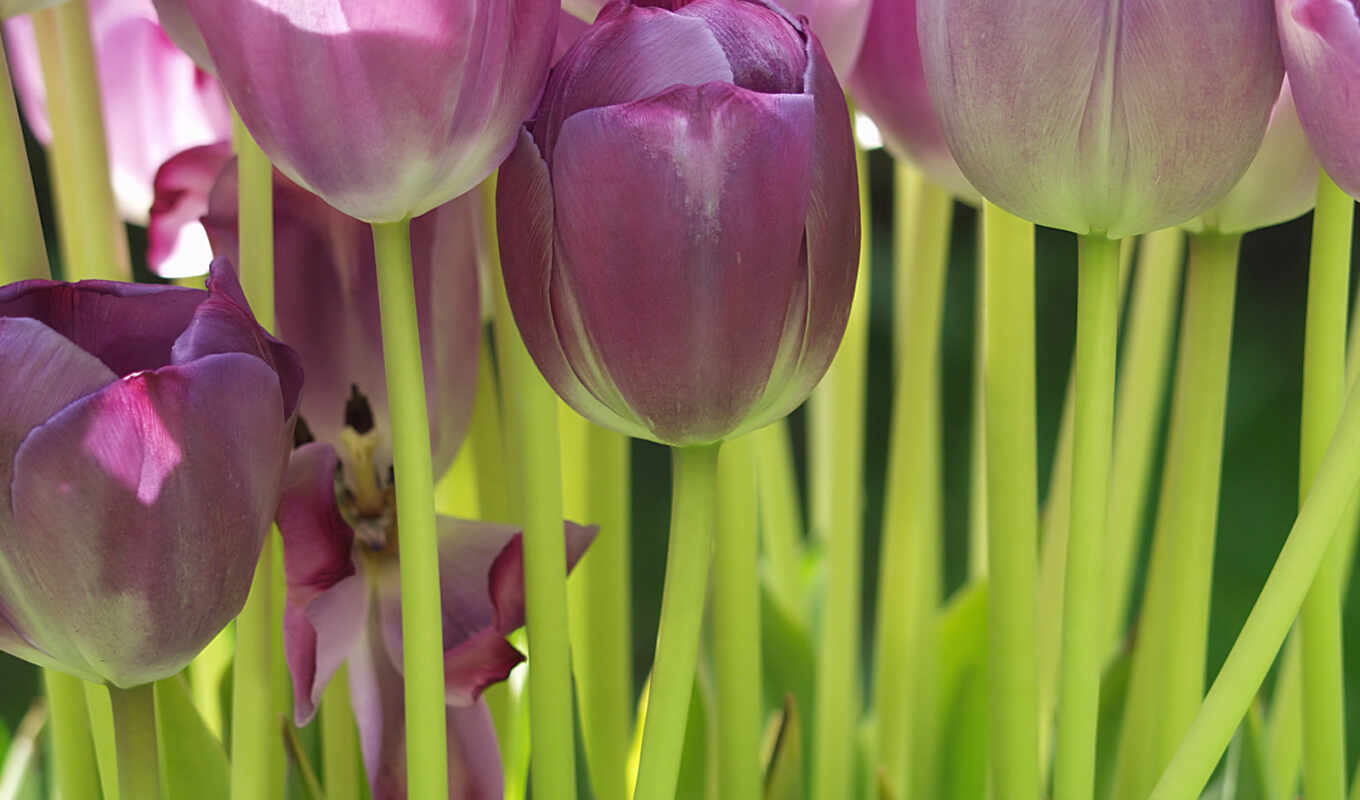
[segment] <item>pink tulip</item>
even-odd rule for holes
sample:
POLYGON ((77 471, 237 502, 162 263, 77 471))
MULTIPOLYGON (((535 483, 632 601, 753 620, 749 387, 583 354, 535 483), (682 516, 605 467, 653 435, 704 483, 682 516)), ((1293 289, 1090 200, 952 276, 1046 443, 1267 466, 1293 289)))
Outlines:
POLYGON ((1352 0, 1276 0, 1281 42, 1302 125, 1329 176, 1349 194, 1360 198, 1360 14, 1352 0))

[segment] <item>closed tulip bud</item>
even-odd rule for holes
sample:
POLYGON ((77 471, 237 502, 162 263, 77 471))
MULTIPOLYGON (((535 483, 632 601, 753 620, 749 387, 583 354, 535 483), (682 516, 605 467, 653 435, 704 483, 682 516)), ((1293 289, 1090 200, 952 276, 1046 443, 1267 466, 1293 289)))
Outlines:
POLYGON ((625 433, 675 445, 711 442, 765 425, 799 406, 825 371, 843 334, 855 282, 859 235, 857 188, 849 116, 828 60, 806 26, 765 0, 697 0, 665 9, 615 1, 553 71, 538 115, 501 171, 497 206, 503 266, 511 308, 530 353, 557 393, 586 417, 625 433))
POLYGON ((1360 198, 1360 14, 1352 0, 1276 0, 1281 42, 1302 125, 1328 176, 1350 195, 1360 198))
POLYGON ((34 280, 0 288, 0 370, 7 376, 0 391, 0 649, 41 665, 126 688, 167 677, 180 670, 243 608, 266 532, 277 508, 289 453, 302 376, 295 353, 258 327, 229 266, 218 262, 207 291, 90 281, 76 284, 34 280))
POLYGON ((1211 208, 1238 181, 1257 152, 1284 74, 1270 0, 1150 0, 1138 3, 1083 0, 918 0, 918 25, 926 77, 948 144, 968 180, 987 198, 1014 213, 1044 225, 1118 238, 1181 223, 1211 208))
POLYGON ((1319 164, 1300 122, 1289 82, 1286 78, 1261 147, 1242 179, 1214 208, 1182 227, 1194 232, 1209 231, 1228 234, 1243 233, 1292 220, 1308 212, 1316 204, 1319 164))
POLYGON ((911 160, 935 181, 960 197, 975 201, 977 194, 963 175, 949 150, 926 84, 920 48, 916 33, 917 0, 873 0, 866 32, 858 57, 847 81, 847 85, 860 109, 872 117, 882 134, 885 144, 895 157, 911 160))
POLYGON ((287 0, 160 0, 163 12, 176 3, 193 18, 230 99, 261 148, 288 177, 348 215, 369 222, 393 222, 425 213, 471 190, 496 168, 513 146, 516 132, 539 98, 552 50, 559 6, 556 0, 324 0, 303 3, 287 0))

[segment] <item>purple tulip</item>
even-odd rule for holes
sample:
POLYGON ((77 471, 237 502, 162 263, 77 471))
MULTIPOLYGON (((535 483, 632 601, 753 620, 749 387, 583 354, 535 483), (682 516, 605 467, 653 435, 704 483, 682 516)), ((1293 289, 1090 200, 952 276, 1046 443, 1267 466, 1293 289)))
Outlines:
POLYGON ((821 47, 804 25, 765 0, 695 0, 671 10, 618 1, 605 8, 592 28, 553 70, 537 119, 521 133, 518 146, 501 170, 498 202, 503 268, 512 310, 530 352, 555 390, 583 416, 625 433, 677 445, 709 442, 769 424, 800 404, 825 371, 843 334, 856 276, 859 222, 853 146, 845 101, 821 47))
POLYGON ((1294 219, 1308 212, 1315 206, 1319 173, 1319 164, 1301 124, 1289 82, 1286 78, 1275 107, 1261 149, 1240 181, 1214 208, 1184 226, 1195 232, 1208 230, 1226 234, 1243 233, 1294 219))
MULTIPOLYGON (((166 35, 149 0, 94 0, 90 3, 92 31, 108 135, 111 177, 121 216, 133 224, 146 225, 153 197, 153 181, 160 164, 183 149, 226 139, 231 135, 231 114, 221 89, 213 78, 199 69, 166 35)), ((52 136, 45 89, 31 19, 21 18, 7 21, 5 29, 14 80, 27 122, 39 140, 48 145, 52 136)), ((168 277, 204 274, 211 257, 202 229, 188 226, 177 241, 163 244, 153 263, 159 273, 168 277)))
POLYGON ((1016 214, 1045 225, 1118 238, 1184 222, 1214 205, 1239 180, 1258 150, 1284 73, 1270 0, 1142 0, 1124 3, 1102 0, 918 0, 918 30, 927 80, 949 146, 965 175, 983 195, 1016 214))
POLYGON ((932 179, 956 195, 974 201, 978 195, 963 175, 949 150, 926 84, 920 48, 916 33, 917 0, 873 0, 866 33, 856 62, 846 84, 860 109, 871 116, 882 133, 886 145, 894 156, 914 162, 932 179))
POLYGON ((0 453, 0 649, 35 663, 126 688, 165 678, 180 670, 243 608, 262 545, 277 506, 291 443, 302 376, 296 354, 257 326, 230 266, 217 262, 207 291, 93 281, 71 284, 33 280, 0 288, 0 453))
MULTIPOLYGON (((385 473, 391 464, 387 396, 371 227, 342 214, 275 171, 275 260, 288 268, 275 271, 278 333, 296 348, 308 373, 308 388, 301 401, 301 416, 318 440, 338 443, 345 424, 347 402, 356 391, 365 398, 379 427, 371 454, 385 473)), ((484 246, 482 205, 475 193, 459 198, 412 222, 413 260, 435 469, 439 475, 451 464, 469 423, 475 396, 481 324, 478 269, 484 246)), ((153 246, 157 236, 172 238, 176 223, 201 216, 216 255, 237 258, 238 197, 235 166, 228 147, 221 145, 187 150, 162 166, 158 179, 157 216, 152 220, 153 246)))
POLYGON ((876 0, 783 0, 783 6, 794 14, 807 16, 812 32, 822 44, 835 71, 838 76, 850 76, 859 56, 871 15, 871 7, 876 0))
POLYGON ((168 19, 187 10, 195 21, 227 93, 260 146, 287 176, 345 213, 368 222, 392 222, 425 213, 471 190, 496 168, 514 145, 514 134, 538 100, 550 59, 559 6, 556 0, 319 0, 303 3, 292 0, 160 0, 168 19))
POLYGON ((1281 42, 1302 125, 1328 174, 1348 194, 1360 198, 1360 14, 1352 0, 1276 0, 1281 42))
MULTIPOLYGON (((406 798, 400 587, 398 564, 399 539, 390 495, 375 506, 366 506, 364 490, 343 481, 337 494, 337 453, 331 445, 318 442, 300 447, 293 456, 279 514, 288 584, 285 618, 285 647, 294 683, 296 724, 303 725, 313 717, 325 687, 344 662, 349 664, 350 688, 371 787, 376 800, 406 798)), ((451 799, 501 798, 503 776, 494 727, 480 692, 505 677, 524 658, 504 638, 525 621, 522 539, 513 526, 439 518, 439 546, 451 799)), ((594 536, 595 529, 566 525, 568 564, 576 563, 594 536)))

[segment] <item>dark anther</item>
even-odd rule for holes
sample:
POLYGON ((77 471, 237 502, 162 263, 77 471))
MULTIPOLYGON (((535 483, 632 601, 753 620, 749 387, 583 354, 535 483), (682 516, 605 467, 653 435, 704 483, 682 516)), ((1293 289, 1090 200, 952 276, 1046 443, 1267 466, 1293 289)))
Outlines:
POLYGON ((352 383, 350 396, 346 400, 344 422, 345 426, 352 428, 361 435, 367 433, 373 429, 375 424, 371 407, 367 398, 361 393, 356 385, 352 383))
POLYGON ((315 441, 314 436, 303 417, 300 414, 297 419, 294 431, 294 447, 297 448, 315 441))

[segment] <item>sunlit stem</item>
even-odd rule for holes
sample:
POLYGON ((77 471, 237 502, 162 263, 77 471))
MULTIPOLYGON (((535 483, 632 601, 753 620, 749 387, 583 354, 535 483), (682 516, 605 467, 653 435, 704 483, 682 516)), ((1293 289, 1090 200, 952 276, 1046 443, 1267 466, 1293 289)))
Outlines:
POLYGON ((0 275, 0 285, 27 279, 49 277, 49 266, 41 221, 39 216, 22 128, 15 101, 4 47, 0 45, 0 186, 5 187, 0 193, 0 275))
POLYGON ((161 793, 156 724, 154 684, 147 684, 127 690, 109 687, 116 730, 120 797, 129 800, 159 800, 161 793))
POLYGON ((100 791, 94 751, 81 679, 51 669, 44 669, 42 674, 51 715, 51 730, 56 784, 62 800, 99 800, 100 791))
POLYGON ((806 623, 806 604, 803 592, 803 517, 787 419, 782 419, 749 435, 756 446, 758 501, 764 570, 771 593, 789 617, 806 623))

